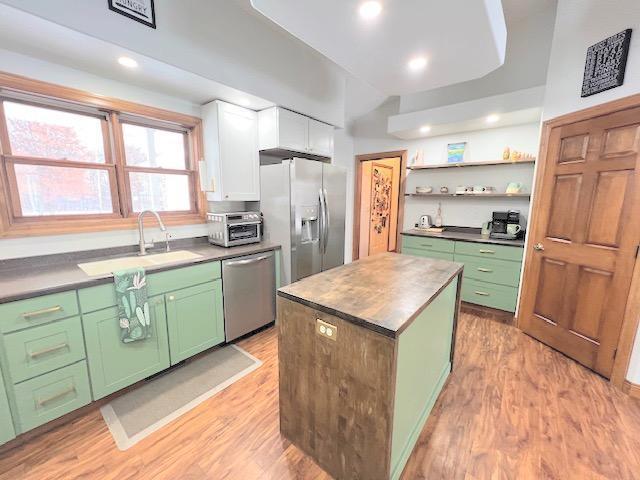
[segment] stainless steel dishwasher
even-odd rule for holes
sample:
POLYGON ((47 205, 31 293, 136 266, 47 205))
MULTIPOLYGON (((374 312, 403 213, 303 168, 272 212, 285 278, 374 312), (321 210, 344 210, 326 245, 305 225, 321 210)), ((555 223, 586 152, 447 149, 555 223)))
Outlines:
POLYGON ((275 300, 276 290, 275 263, 275 253, 271 251, 222 261, 223 289, 225 325, 225 337, 228 342, 257 329, 275 320, 276 312, 275 300))

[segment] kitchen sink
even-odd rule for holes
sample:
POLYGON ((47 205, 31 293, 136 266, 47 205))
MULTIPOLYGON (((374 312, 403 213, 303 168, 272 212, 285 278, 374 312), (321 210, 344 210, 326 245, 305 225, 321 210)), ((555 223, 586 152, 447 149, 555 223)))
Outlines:
POLYGON ((112 273, 116 271, 132 268, 149 267, 155 267, 170 263, 197 259, 203 256, 186 250, 184 250, 170 252, 151 254, 143 256, 129 256, 79 264, 78 265, 88 276, 98 276, 112 273))

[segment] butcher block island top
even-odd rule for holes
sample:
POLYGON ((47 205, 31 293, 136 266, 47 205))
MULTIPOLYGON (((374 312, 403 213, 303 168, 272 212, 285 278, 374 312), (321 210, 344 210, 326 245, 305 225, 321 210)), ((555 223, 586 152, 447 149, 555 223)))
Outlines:
POLYGON ((311 276, 280 289, 278 295, 330 314, 390 337, 397 337, 438 295, 447 286, 460 274, 463 268, 462 264, 441 260, 417 257, 392 253, 387 253, 373 256, 311 276))
POLYGON ((335 479, 395 480, 399 478, 452 368, 454 339, 459 308, 463 265, 452 262, 388 253, 371 257, 306 278, 279 290, 277 301, 278 312, 280 428, 283 435, 311 457, 335 479))

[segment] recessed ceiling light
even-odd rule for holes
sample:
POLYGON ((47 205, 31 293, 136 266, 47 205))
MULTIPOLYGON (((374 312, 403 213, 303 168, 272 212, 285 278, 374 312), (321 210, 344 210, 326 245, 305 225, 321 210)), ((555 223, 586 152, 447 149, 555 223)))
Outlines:
POLYGON ((382 5, 379 1, 372 0, 366 1, 361 4, 359 10, 360 16, 366 20, 370 20, 377 17, 381 13, 382 9, 382 5))
POLYGON ((239 103, 241 106, 248 107, 251 103, 249 99, 245 98, 241 98, 239 101, 239 103))
POLYGON ((420 132, 423 133, 427 133, 431 131, 431 127, 427 125, 423 125, 425 126, 420 127, 420 132))
POLYGON ((495 114, 490 114, 492 115, 487 116, 486 121, 489 123, 493 123, 497 122, 500 118, 499 115, 495 114))
POLYGON ((138 67, 138 62, 130 57, 123 56, 118 58, 118 63, 122 66, 126 67, 127 68, 134 68, 138 67))
POLYGON ((415 72, 423 70, 426 67, 427 63, 427 59, 422 56, 418 56, 420 57, 415 57, 411 59, 408 63, 408 67, 410 70, 415 72))

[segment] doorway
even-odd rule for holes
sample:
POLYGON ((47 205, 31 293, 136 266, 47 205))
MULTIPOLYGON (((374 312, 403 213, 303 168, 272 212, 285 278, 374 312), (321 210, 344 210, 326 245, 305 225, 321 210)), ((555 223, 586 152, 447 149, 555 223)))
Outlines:
POLYGON ((628 313, 636 310, 628 302, 637 302, 637 296, 629 297, 640 237, 640 112, 640 96, 635 96, 554 119, 544 123, 540 160, 536 180, 536 184, 518 324, 523 331, 607 378, 627 369, 630 352, 628 336, 635 334, 636 319, 628 313))
POLYGON ((356 181, 354 215, 353 259, 363 258, 368 256, 390 251, 397 251, 399 246, 404 206, 404 187, 406 163, 406 151, 396 151, 356 156, 356 181))

